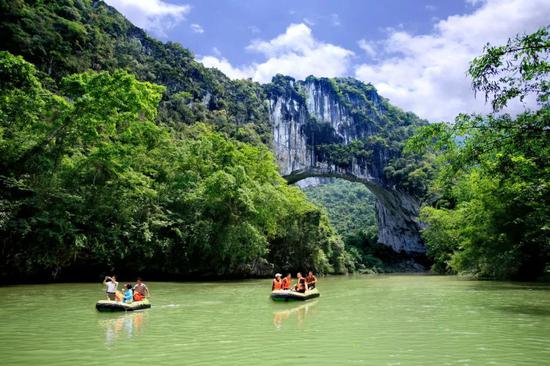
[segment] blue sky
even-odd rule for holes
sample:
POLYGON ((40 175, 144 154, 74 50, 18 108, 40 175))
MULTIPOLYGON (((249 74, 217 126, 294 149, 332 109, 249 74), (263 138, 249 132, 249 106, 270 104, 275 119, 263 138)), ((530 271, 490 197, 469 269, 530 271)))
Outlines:
POLYGON ((487 42, 497 44, 518 33, 529 33, 550 22, 550 1, 544 0, 344 0, 337 1, 318 0, 225 0, 106 0, 134 23, 161 40, 178 42, 195 53, 197 59, 210 67, 216 67, 232 78, 249 78, 266 83, 276 72, 302 79, 311 74, 318 76, 352 76, 375 85, 381 94, 403 109, 412 111, 429 120, 452 120, 458 112, 485 112, 488 108, 480 98, 475 100, 465 73, 469 61, 480 53, 487 42))

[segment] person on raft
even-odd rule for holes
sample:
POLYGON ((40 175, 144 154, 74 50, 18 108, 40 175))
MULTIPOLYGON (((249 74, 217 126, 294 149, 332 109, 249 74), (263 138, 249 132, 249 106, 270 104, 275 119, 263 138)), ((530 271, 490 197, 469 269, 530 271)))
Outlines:
POLYGON ((133 294, 133 300, 136 301, 141 301, 145 299, 146 298, 150 297, 150 293, 148 287, 143 283, 141 278, 139 277, 138 277, 135 285, 133 288, 134 293, 133 294))
POLYGON ((308 289, 313 289, 317 286, 316 285, 317 280, 312 271, 309 271, 307 277, 306 275, 306 280, 308 289))
POLYGON ((125 290, 124 290, 122 302, 125 303, 131 303, 133 299, 133 296, 132 285, 128 283, 124 286, 125 290))
POLYGON ((304 278, 300 272, 298 272, 297 275, 297 282, 294 288, 294 290, 298 292, 305 293, 307 288, 307 282, 305 276, 304 278))
POLYGON ((118 283, 116 280, 116 275, 111 275, 113 276, 105 276, 103 283, 106 287, 106 291, 107 299, 110 300, 114 301, 115 299, 115 295, 117 291, 118 283))
POLYGON ((275 277, 272 282, 272 291, 279 290, 283 289, 282 288, 282 285, 281 274, 276 272, 275 277))
POLYGON ((290 290, 291 286, 291 284, 292 278, 290 273, 288 273, 286 277, 282 279, 282 289, 285 290, 290 290))

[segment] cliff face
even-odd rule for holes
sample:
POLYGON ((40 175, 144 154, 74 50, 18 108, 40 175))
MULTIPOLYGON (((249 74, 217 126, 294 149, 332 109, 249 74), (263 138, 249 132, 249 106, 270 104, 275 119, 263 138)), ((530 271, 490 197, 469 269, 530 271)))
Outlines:
POLYGON ((419 235, 418 215, 419 201, 413 194, 397 187, 394 181, 387 178, 384 170, 392 160, 399 157, 399 153, 380 142, 381 138, 388 129, 398 129, 406 126, 408 122, 388 124, 388 103, 378 96, 373 87, 354 81, 354 88, 349 87, 350 79, 340 79, 336 80, 309 78, 302 82, 296 82, 288 78, 278 83, 286 83, 285 90, 291 89, 292 93, 273 92, 269 93, 269 110, 273 136, 273 145, 281 172, 291 183, 309 177, 338 177, 363 183, 377 196, 378 237, 380 243, 390 246, 396 251, 403 251, 411 253, 422 253, 426 251, 419 235), (356 89, 358 84, 363 90, 356 89))

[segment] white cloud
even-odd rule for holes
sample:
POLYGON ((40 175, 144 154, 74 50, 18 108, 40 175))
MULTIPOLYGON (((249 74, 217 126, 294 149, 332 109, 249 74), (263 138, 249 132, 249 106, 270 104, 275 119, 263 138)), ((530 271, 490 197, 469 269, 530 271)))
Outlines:
POLYGON ((212 50, 213 53, 217 56, 221 56, 221 52, 217 47, 213 47, 212 50))
POLYGON ((204 29, 201 25, 194 23, 190 25, 190 27, 193 32, 201 34, 204 33, 204 29))
POLYGON ((227 76, 232 79, 245 79, 251 76, 253 72, 252 68, 243 67, 242 69, 234 67, 230 64, 228 60, 222 57, 220 58, 213 56, 206 56, 197 60, 202 63, 207 67, 215 68, 223 72, 227 76))
POLYGON ((265 61, 241 67, 234 67, 224 58, 209 56, 204 57, 198 60, 210 67, 216 67, 232 78, 250 77, 257 81, 268 83, 275 74, 280 73, 302 79, 310 75, 323 76, 340 76, 348 74, 351 59, 353 52, 344 48, 328 43, 320 42, 313 37, 311 28, 301 22, 300 24, 291 24, 284 33, 270 40, 254 40, 245 48, 251 52, 260 53, 265 57, 265 61))
POLYGON ((360 39, 357 43, 360 48, 365 51, 365 52, 369 57, 374 58, 377 54, 376 48, 375 44, 364 39, 360 39))
POLYGON ((126 17, 134 24, 158 36, 162 37, 166 37, 166 31, 172 28, 177 24, 185 19, 185 15, 189 13, 192 8, 188 5, 183 4, 181 5, 173 4, 160 0, 105 0, 105 2, 114 7, 126 17))
MULTIPOLYGON (((466 73, 470 60, 482 53, 483 46, 488 42, 495 45, 504 43, 509 38, 518 33, 529 33, 548 23, 550 16, 550 3, 546 0, 485 0, 473 13, 465 15, 456 15, 440 21, 435 26, 432 34, 414 35, 401 30, 391 30, 389 36, 382 43, 384 53, 376 63, 365 63, 356 67, 355 76, 366 82, 372 82, 381 94, 404 109, 413 111, 422 117, 432 120, 451 120, 460 112, 484 112, 489 110, 482 97, 474 98, 471 88, 471 81, 466 73)), ((480 1, 467 0, 474 5, 480 1)))

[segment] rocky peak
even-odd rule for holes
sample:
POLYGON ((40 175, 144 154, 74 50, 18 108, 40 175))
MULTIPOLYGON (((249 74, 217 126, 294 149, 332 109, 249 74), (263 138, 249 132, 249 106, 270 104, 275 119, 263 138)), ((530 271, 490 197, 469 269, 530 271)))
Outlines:
POLYGON ((309 77, 303 81, 296 81, 289 77, 278 76, 267 88, 269 103, 269 114, 273 136, 273 146, 281 172, 291 183, 310 177, 338 177, 364 183, 378 198, 377 208, 379 231, 379 241, 397 251, 424 252, 425 248, 420 239, 417 220, 419 201, 414 194, 398 188, 394 182, 386 176, 385 169, 400 153, 387 138, 389 130, 396 130, 421 121, 393 107, 384 99, 380 97, 373 86, 350 78, 334 79, 309 77))

